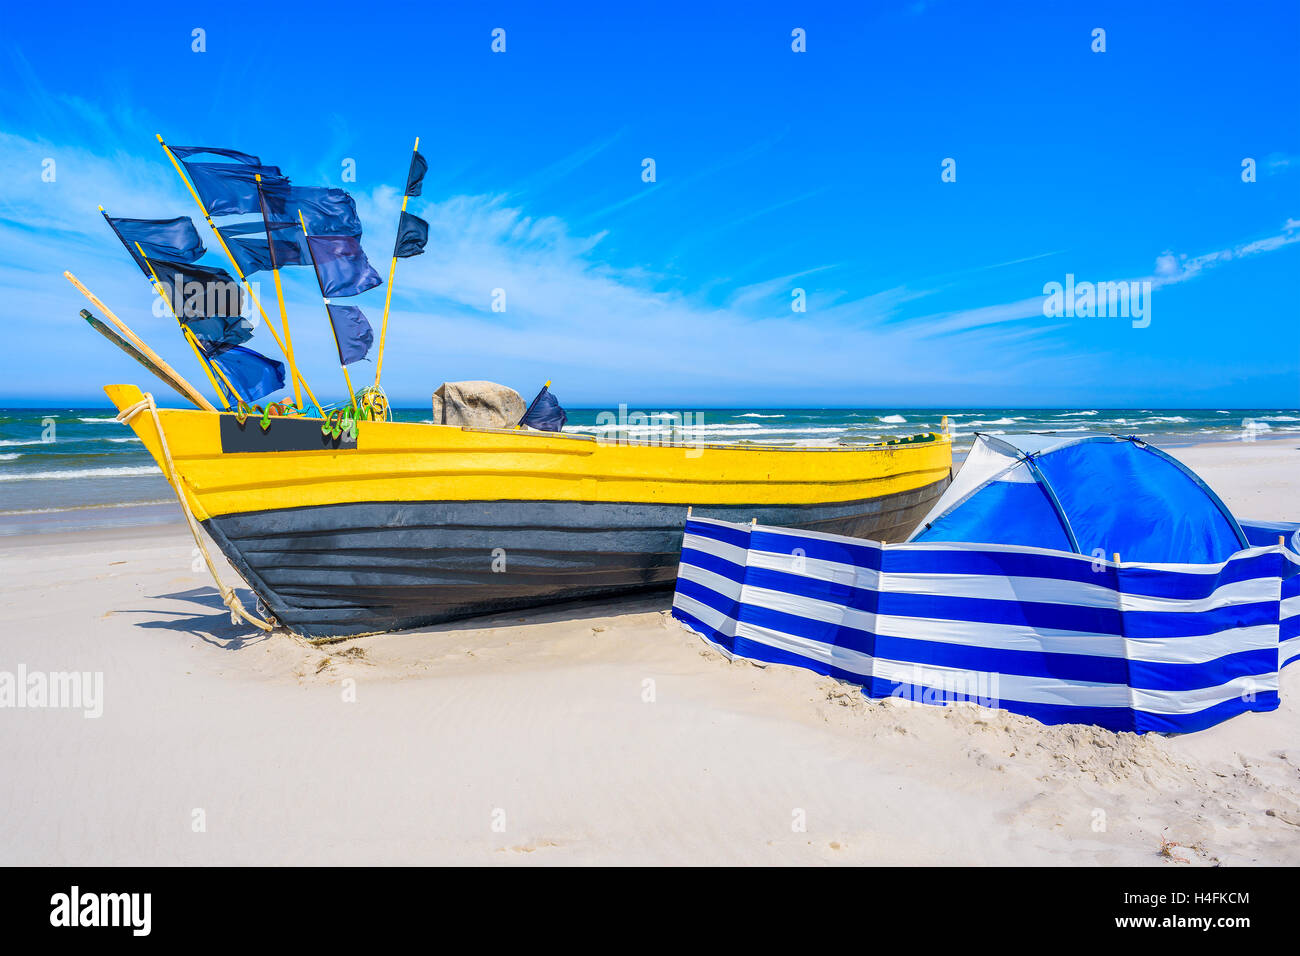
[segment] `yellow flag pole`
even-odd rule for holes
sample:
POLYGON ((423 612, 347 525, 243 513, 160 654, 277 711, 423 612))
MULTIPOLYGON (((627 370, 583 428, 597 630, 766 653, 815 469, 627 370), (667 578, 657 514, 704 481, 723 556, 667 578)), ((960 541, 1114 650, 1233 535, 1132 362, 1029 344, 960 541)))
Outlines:
MULTIPOLYGON (((386 329, 390 309, 397 257, 395 254, 391 259, 389 276, 385 303, 381 325, 381 334, 376 366, 375 386, 379 387, 386 339, 386 329)), ((409 197, 404 190, 401 212, 405 213, 409 197)), ((413 152, 418 152, 419 137, 416 137, 413 152)), ((399 230, 401 220, 399 216, 399 230)))
MULTIPOLYGON (((358 407, 355 393, 346 364, 342 362, 341 349, 329 310, 330 301, 325 292, 315 260, 314 254, 308 241, 308 249, 314 272, 318 280, 318 286, 321 290, 323 303, 326 309, 327 317, 336 346, 336 350, 340 356, 340 363, 354 409, 358 407)), ((300 209, 298 216, 305 238, 308 238, 305 220, 300 209)))
POLYGON ((295 367, 290 353, 254 292, 238 263, 225 242, 224 238, 211 219, 201 199, 185 174, 178 160, 163 140, 159 133, 157 138, 200 210, 206 222, 214 234, 243 285, 252 302, 257 306, 266 326, 276 341, 290 367, 291 373, 295 381, 300 381, 304 390, 322 418, 327 417, 308 384, 295 367))
POLYGON ((289 325, 283 297, 279 269, 275 268, 273 272, 274 282, 281 315, 288 361, 293 371, 292 380, 296 406, 302 408, 302 399, 299 375, 298 374, 289 325))
MULTIPOLYGON (((302 407, 301 391, 297 374, 289 323, 288 323, 279 270, 273 246, 273 241, 268 224, 267 231, 268 251, 272 261, 274 282, 284 333, 288 360, 294 371, 292 379, 296 406, 302 407)), ((264 223, 267 223, 265 203, 261 191, 262 178, 260 173, 255 175, 259 194, 259 204, 262 208, 264 223)))
POLYGON ((191 330, 180 319, 173 304, 166 294, 152 264, 146 256, 140 242, 134 242, 136 249, 149 270, 152 288, 167 305, 208 378, 224 407, 229 410, 230 404, 214 376, 214 370, 238 400, 243 401, 242 397, 235 390, 225 375, 204 357, 191 330))

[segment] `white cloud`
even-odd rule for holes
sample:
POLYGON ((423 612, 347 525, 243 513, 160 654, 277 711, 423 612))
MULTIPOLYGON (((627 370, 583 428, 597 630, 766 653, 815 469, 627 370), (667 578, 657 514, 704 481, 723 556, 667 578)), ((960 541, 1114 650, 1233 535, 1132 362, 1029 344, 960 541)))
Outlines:
MULTIPOLYGON (((549 376, 568 404, 658 401, 675 394, 684 403, 728 402, 766 390, 771 401, 889 402, 904 385, 914 397, 927 382, 953 390, 1009 380, 1060 387, 1090 383, 1090 369, 1079 358, 1063 366, 1052 358, 1069 352, 1077 328, 1044 319, 1041 296, 914 315, 929 290, 901 286, 856 296, 828 285, 831 266, 784 274, 711 298, 712 276, 688 284, 645 265, 615 266, 601 258, 605 230, 582 232, 555 216, 539 215, 500 194, 414 199, 408 209, 431 223, 426 255, 398 262, 384 383, 399 401, 423 401, 442 379, 493 378, 527 391, 549 376), (808 289, 809 312, 792 313, 790 291, 797 285, 808 289), (491 312, 492 291, 506 290, 507 312, 491 312)), ((101 201, 112 214, 149 217, 197 211, 163 154, 106 156, 0 133, 0 174, 10 186, 0 200, 0 295, 15 341, 3 362, 11 394, 67 393, 70 374, 90 383, 141 379, 141 373, 80 326, 81 299, 59 274, 69 267, 195 382, 202 381, 171 320, 152 316, 150 288, 134 270, 95 209, 101 201), (40 181, 41 159, 49 155, 59 164, 56 183, 40 181)), ((322 398, 342 395, 342 379, 310 271, 286 270, 286 293, 299 363, 322 398)), ((1293 219, 1280 234, 1193 258, 1166 251, 1156 260, 1153 284, 1180 283, 1224 262, 1272 251, 1300 239, 1293 219)), ((384 277, 401 198, 391 186, 356 195, 372 259, 384 277)), ((382 287, 359 298, 378 333, 384 294, 382 287)), ((263 330, 251 344, 275 356, 276 347, 263 330)), ((353 366, 356 383, 368 381, 371 365, 353 366)), ((211 250, 216 242, 199 226, 211 250)))

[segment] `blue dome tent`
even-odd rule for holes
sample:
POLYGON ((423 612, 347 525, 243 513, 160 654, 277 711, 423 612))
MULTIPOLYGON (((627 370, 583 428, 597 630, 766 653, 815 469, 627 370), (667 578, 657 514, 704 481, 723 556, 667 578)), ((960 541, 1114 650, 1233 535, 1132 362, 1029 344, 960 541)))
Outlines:
POLYGON ((990 435, 977 432, 975 445, 952 484, 909 540, 915 542, 945 541, 1029 546, 1083 554, 1121 555, 1123 560, 1150 563, 1217 564, 1249 546, 1239 524, 1218 497, 1192 471, 1167 454, 1135 438, 1106 435, 990 435))

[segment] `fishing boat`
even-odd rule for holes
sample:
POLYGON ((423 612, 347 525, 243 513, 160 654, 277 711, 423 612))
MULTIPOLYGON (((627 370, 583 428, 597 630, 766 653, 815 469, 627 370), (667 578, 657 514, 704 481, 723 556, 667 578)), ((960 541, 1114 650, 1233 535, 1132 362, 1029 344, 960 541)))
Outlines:
POLYGON ((340 302, 385 284, 364 255, 355 200, 343 189, 296 185, 257 155, 226 147, 172 146, 160 144, 212 233, 205 241, 187 216, 159 219, 115 218, 99 207, 106 223, 169 310, 222 407, 218 408, 70 273, 64 274, 99 312, 81 311, 88 323, 189 403, 190 409, 159 408, 152 395, 133 385, 109 385, 105 391, 167 476, 231 615, 268 630, 278 624, 315 641, 408 628, 483 614, 673 586, 687 514, 898 541, 930 510, 951 480, 951 442, 943 433, 873 445, 821 447, 598 439, 564 432, 565 412, 545 386, 521 418, 441 424, 392 422, 380 380, 397 261, 422 254, 430 226, 406 207, 421 191, 427 164, 414 141, 386 286, 373 383, 357 390, 347 366, 368 358, 375 335, 361 308, 340 302), (333 405, 318 399, 295 362, 280 272, 294 266, 312 268, 338 355, 348 399, 333 405), (266 616, 252 613, 223 581, 207 547, 209 537, 258 596, 266 616), (267 314, 247 276, 260 271, 273 273, 280 325, 267 314), (250 306, 283 355, 283 363, 244 346, 254 331, 250 306), (201 261, 213 239, 234 272, 201 261), (256 404, 291 386, 294 398, 256 404), (256 216, 253 220, 214 222, 232 216, 256 216))
MULTIPOLYGON (((273 416, 268 420, 197 409, 157 409, 157 417, 136 413, 129 424, 166 473, 170 466, 185 504, 279 624, 308 638, 326 639, 421 626, 478 615, 673 586, 687 513, 883 540, 902 540, 935 503, 950 481, 951 441, 938 433, 874 445, 826 447, 605 442, 588 435, 365 420, 338 438, 323 434, 320 419, 273 416)), ((136 385, 110 385, 105 391, 121 412, 145 399, 136 385)))

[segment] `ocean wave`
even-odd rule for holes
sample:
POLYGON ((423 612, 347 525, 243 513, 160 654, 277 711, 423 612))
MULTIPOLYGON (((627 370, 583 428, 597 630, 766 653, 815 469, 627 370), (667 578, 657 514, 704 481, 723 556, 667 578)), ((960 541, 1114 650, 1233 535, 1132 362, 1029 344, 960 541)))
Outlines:
POLYGON ((1084 411, 1061 413, 1053 416, 1059 418, 1066 418, 1092 416, 1096 416, 1100 413, 1096 410, 1088 410, 1084 411))
POLYGON ((686 425, 665 422, 659 423, 630 425, 615 423, 600 425, 565 426, 565 432, 600 435, 624 433, 631 435, 667 434, 676 433, 698 437, 710 435, 752 436, 762 435, 836 434, 846 430, 840 426, 773 427, 752 423, 702 423, 686 425))
POLYGON ((906 422, 906 419, 900 415, 888 415, 878 417, 878 421, 885 424, 901 424, 906 422))
POLYGON ((1001 418, 996 420, 964 422, 962 424, 968 427, 978 427, 994 425, 1009 425, 1013 424, 1017 421, 1022 421, 1026 419, 1001 418))
POLYGON ((1285 415, 1272 415, 1260 419, 1256 419, 1256 421, 1290 422, 1300 422, 1300 417, 1285 415))
POLYGON ((8 447, 23 446, 38 444, 48 444, 43 439, 26 439, 24 440, 0 440, 0 446, 8 447))
POLYGON ((7 453, 5 454, 0 454, 0 461, 8 461, 17 459, 22 457, 22 453, 7 453))
POLYGON ((564 429, 565 433, 575 433, 601 435, 614 433, 643 434, 675 432, 690 433, 705 431, 721 433, 748 434, 766 433, 774 430, 755 423, 738 423, 694 424, 686 426, 669 421, 635 425, 615 423, 596 425, 566 425, 564 429))
POLYGON ((145 506, 154 506, 170 504, 175 504, 176 498, 161 498, 143 501, 123 502, 113 502, 85 505, 76 505, 64 507, 57 507, 11 510, 0 510, 0 517, 6 517, 42 514, 52 514, 93 510, 103 510, 145 506))
POLYGON ((161 472, 154 466, 129 466, 82 469, 71 469, 64 471, 44 471, 23 473, 19 472, 0 474, 0 482, 27 480, 51 480, 85 478, 132 477, 152 474, 161 477, 161 472))
POLYGON ((110 417, 105 418, 99 417, 79 417, 78 420, 83 423, 98 423, 121 424, 116 418, 110 417))
POLYGON ((745 413, 736 417, 745 418, 760 418, 764 419, 777 418, 784 418, 786 415, 780 414, 765 415, 758 413, 745 413))
POLYGON ((1189 419, 1181 416, 1172 416, 1168 417, 1156 416, 1146 420, 1147 421, 1141 424, 1158 423, 1184 424, 1189 422, 1189 419))

